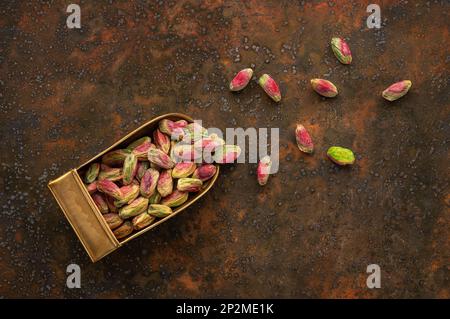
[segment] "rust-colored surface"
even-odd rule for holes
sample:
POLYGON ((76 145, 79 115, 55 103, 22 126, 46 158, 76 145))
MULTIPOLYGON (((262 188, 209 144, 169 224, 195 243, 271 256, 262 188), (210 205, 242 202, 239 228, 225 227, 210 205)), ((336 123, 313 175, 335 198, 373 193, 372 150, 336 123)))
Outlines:
POLYGON ((158 3, 81 1, 82 30, 69 30, 65 23, 67 2, 2 1, 0 5, 0 98, 1 126, 0 295, 6 297, 319 297, 331 298, 424 297, 449 298, 450 223, 449 146, 450 131, 449 78, 449 5, 444 1, 379 1, 384 26, 379 30, 366 28, 366 2, 248 1, 166 1, 158 3), (280 127, 281 169, 263 189, 256 184, 255 164, 240 164, 224 168, 215 187, 199 202, 174 219, 135 240, 93 265, 46 187, 47 182, 87 160, 148 119, 167 112, 183 112, 203 121, 208 127, 280 127), (237 95, 226 89, 235 71, 253 65, 256 75, 269 72, 281 85, 283 101, 275 105, 254 82, 237 95), (323 157, 327 148, 334 144, 351 147, 357 155, 356 165, 342 170, 323 157), (314 156, 302 155, 296 147, 293 132, 297 120, 309 127, 317 147, 314 156), (334 34, 347 38, 355 59, 351 66, 340 65, 333 55, 328 42, 334 34), (385 102, 379 95, 384 88, 401 79, 411 79, 414 85, 408 95, 394 103, 385 102), (336 99, 322 99, 310 89, 309 78, 322 77, 335 82, 341 93, 336 99), (66 289, 66 266, 71 263, 79 264, 82 271, 82 289, 66 289), (376 262, 382 269, 382 289, 366 288, 366 266, 376 262))

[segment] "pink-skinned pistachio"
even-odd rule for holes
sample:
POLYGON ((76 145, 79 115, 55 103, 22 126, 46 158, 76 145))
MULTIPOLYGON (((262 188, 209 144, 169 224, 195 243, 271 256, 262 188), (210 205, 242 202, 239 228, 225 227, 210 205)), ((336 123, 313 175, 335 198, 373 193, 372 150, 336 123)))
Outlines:
POLYGON ((148 150, 152 148, 156 148, 156 147, 153 143, 149 142, 145 142, 137 146, 132 152, 137 158, 140 161, 148 161, 148 150))
POLYGON ((168 169, 170 170, 163 170, 160 174, 157 185, 157 190, 159 194, 163 197, 167 196, 168 195, 173 192, 173 187, 172 170, 168 169))
POLYGON ((177 190, 184 192, 198 192, 202 187, 203 183, 200 179, 192 178, 179 178, 177 184, 177 190))
POLYGON ((264 156, 260 161, 257 168, 257 179, 258 183, 262 186, 266 185, 269 177, 272 164, 272 162, 270 156, 264 156))
POLYGON ((162 199, 160 203, 167 206, 172 207, 176 207, 181 205, 185 202, 187 201, 189 194, 188 192, 183 192, 178 190, 174 190, 171 194, 163 198, 162 199))
POLYGON ((179 141, 183 140, 188 132, 186 129, 186 127, 176 127, 175 129, 174 127, 172 134, 170 135, 170 139, 173 141, 179 141))
POLYGON ((128 145, 127 148, 128 149, 132 151, 139 146, 143 144, 146 144, 151 143, 151 138, 149 136, 145 136, 136 140, 128 145))
POLYGON ((91 183, 86 185, 85 186, 87 190, 91 195, 97 191, 97 181, 95 181, 91 183))
POLYGON ((177 159, 174 153, 175 145, 176 147, 177 143, 176 141, 171 141, 171 147, 169 152, 169 156, 175 164, 177 161, 177 159))
POLYGON ((137 170, 137 162, 138 162, 137 158, 134 154, 130 153, 132 154, 127 155, 123 165, 123 171, 122 169, 123 178, 122 180, 124 185, 128 185, 131 184, 136 174, 137 170))
POLYGON ((152 216, 159 218, 164 218, 172 214, 172 210, 169 206, 157 204, 151 204, 150 206, 149 204, 148 211, 146 212, 152 216))
POLYGON ((84 182, 89 184, 95 181, 99 173, 100 169, 100 164, 96 163, 94 163, 90 165, 85 174, 84 178, 84 182))
POLYGON ((170 149, 170 137, 160 131, 161 130, 157 129, 153 132, 153 137, 156 147, 163 151, 164 153, 168 154, 170 149))
POLYGON ((251 79, 253 75, 253 71, 251 68, 247 68, 238 72, 234 78, 232 80, 229 87, 231 91, 239 91, 246 87, 251 79))
POLYGON ((214 161, 217 163, 222 164, 231 163, 235 161, 240 155, 241 151, 240 147, 236 145, 225 145, 222 147, 218 148, 215 152, 213 156, 214 161))
POLYGON ((113 168, 108 166, 104 164, 101 164, 101 168, 100 172, 98 176, 98 180, 105 180, 105 179, 109 180, 113 182, 121 180, 123 177, 121 168, 113 168))
POLYGON ((206 128, 205 128, 197 122, 192 122, 187 125, 186 128, 192 135, 207 136, 208 133, 206 128))
POLYGON ((352 61, 352 55, 349 47, 345 40, 341 38, 336 37, 331 39, 331 46, 334 53, 337 59, 343 64, 350 64, 352 61))
POLYGON ((160 203, 161 200, 161 196, 158 191, 155 191, 149 198, 149 204, 156 204, 160 203))
POLYGON ((125 206, 122 207, 119 211, 119 216, 123 219, 125 219, 136 216, 146 211, 148 207, 148 199, 143 197, 139 197, 133 201, 129 204, 125 206))
POLYGON ((196 164, 192 162, 181 162, 176 164, 172 171, 172 177, 175 178, 181 178, 190 176, 195 170, 196 168, 196 164))
POLYGON ((202 151, 197 149, 192 145, 190 144, 179 143, 174 146, 173 151, 173 155, 175 159, 175 162, 188 161, 192 161, 196 162, 202 158, 202 151))
POLYGON ((268 74, 264 74, 259 78, 258 82, 259 84, 264 90, 271 99, 278 103, 281 99, 281 93, 279 88, 277 84, 273 78, 269 75, 268 74))
POLYGON ((409 80, 404 80, 393 84, 383 91, 382 94, 383 98, 384 98, 389 101, 394 101, 404 96, 408 92, 412 85, 412 82, 409 80))
POLYGON ((207 181, 215 175, 217 169, 215 165, 211 164, 203 164, 196 168, 196 169, 192 175, 192 178, 196 178, 199 179, 203 182, 207 181))
POLYGON ((337 96, 338 92, 338 91, 335 85, 331 82, 327 80, 321 79, 312 79, 311 82, 312 88, 319 94, 325 97, 333 97, 337 96))
MULTIPOLYGON (((158 125, 160 131, 170 136, 172 133, 174 121, 168 119, 164 119, 160 121, 158 125)), ((187 121, 186 124, 187 126, 187 121)))
POLYGON ((226 142, 216 134, 213 133, 207 137, 202 138, 194 142, 194 148, 212 152, 214 152, 216 148, 223 146, 226 142))
POLYGON ((174 122, 173 127, 178 128, 182 128, 186 127, 189 123, 185 120, 178 120, 174 122))
POLYGON ((193 122, 188 124, 184 130, 183 143, 186 144, 192 144, 196 141, 200 139, 208 136, 208 132, 207 129, 202 126, 198 123, 197 122, 193 122))
POLYGON ((121 149, 117 150, 111 151, 102 156, 102 163, 112 167, 117 167, 122 166, 125 159, 127 155, 131 153, 131 151, 127 149, 121 149))
POLYGON ((155 192, 160 174, 158 171, 152 168, 149 168, 144 174, 140 182, 140 193, 142 197, 148 198, 155 192))
POLYGON ((140 230, 148 226, 154 222, 156 218, 155 217, 148 214, 149 213, 144 212, 137 216, 136 216, 132 219, 132 223, 135 230, 140 230))
POLYGON ((125 237, 132 233, 133 229, 133 226, 131 222, 129 221, 125 221, 122 225, 117 228, 113 230, 113 233, 117 239, 120 239, 125 237))
POLYGON ((97 181, 97 190, 110 196, 114 198, 115 199, 120 199, 123 195, 119 187, 113 182, 109 180, 100 180, 102 181, 97 181))
POLYGON ((159 130, 163 133, 168 135, 172 140, 176 140, 177 141, 182 139, 184 135, 184 131, 183 130, 188 124, 188 122, 184 120, 173 121, 166 119, 164 119, 159 122, 159 130))
POLYGON ((314 149, 313 141, 312 140, 308 132, 304 126, 300 124, 297 124, 295 132, 295 134, 297 145, 300 150, 305 153, 312 153, 314 149))
POLYGON ((355 161, 355 157, 352 151, 349 149, 337 146, 333 146, 328 149, 327 154, 328 158, 335 163, 342 166, 345 165, 350 165, 354 163, 355 161))
POLYGON ((106 194, 105 199, 109 209, 110 213, 118 213, 118 206, 117 208, 114 204, 115 199, 107 195, 106 194))
POLYGON ((103 195, 104 194, 96 193, 92 195, 94 202, 99 210, 102 214, 106 214, 109 212, 109 208, 103 195))
POLYGON ((162 168, 167 169, 173 168, 175 164, 169 156, 161 150, 157 148, 152 148, 148 150, 148 160, 158 166, 162 168))
POLYGON ((121 187, 120 189, 122 193, 123 194, 121 199, 117 200, 114 201, 114 206, 119 207, 121 207, 127 204, 129 204, 139 196, 140 192, 140 188, 139 184, 132 183, 132 184, 121 187))
POLYGON ((112 230, 120 226, 124 222, 117 213, 111 213, 103 215, 103 217, 111 230, 112 230))
POLYGON ((138 164, 138 166, 136 174, 136 178, 139 182, 140 181, 146 170, 150 167, 150 163, 147 161, 139 161, 138 164))

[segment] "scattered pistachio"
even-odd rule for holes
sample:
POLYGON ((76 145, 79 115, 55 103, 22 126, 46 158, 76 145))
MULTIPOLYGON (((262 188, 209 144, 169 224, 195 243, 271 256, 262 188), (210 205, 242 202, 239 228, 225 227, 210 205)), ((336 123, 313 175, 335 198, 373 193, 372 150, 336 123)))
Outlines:
POLYGON ((267 182, 269 177, 272 164, 272 162, 270 156, 266 155, 260 161, 257 168, 257 182, 258 180, 259 185, 264 186, 267 182))
POLYGON ((384 98, 389 101, 394 101, 402 97, 406 94, 407 94, 413 83, 409 80, 404 80, 393 84, 383 91, 382 94, 383 98, 384 98))
POLYGON ((246 87, 251 79, 253 75, 253 71, 251 68, 247 68, 238 72, 234 78, 232 80, 229 87, 231 91, 239 91, 246 87))
POLYGON ((354 163, 355 161, 355 157, 352 151, 349 149, 337 146, 333 146, 328 149, 327 154, 330 160, 339 165, 350 165, 354 163))
POLYGON ((338 91, 335 85, 331 82, 327 80, 321 79, 311 79, 311 84, 314 90, 319 94, 325 97, 333 97, 337 96, 338 92, 338 91))
POLYGON ((350 64, 352 61, 352 55, 349 47, 345 40, 341 38, 336 37, 331 39, 331 46, 334 53, 337 59, 343 64, 350 64))
POLYGON ((266 74, 264 74, 259 78, 258 82, 259 84, 264 90, 275 102, 279 102, 281 99, 281 95, 280 90, 277 84, 270 75, 266 74))
POLYGON ((312 153, 314 149, 314 146, 311 138, 308 132, 303 125, 299 124, 297 124, 295 132, 295 134, 297 145, 300 150, 305 153, 312 153))

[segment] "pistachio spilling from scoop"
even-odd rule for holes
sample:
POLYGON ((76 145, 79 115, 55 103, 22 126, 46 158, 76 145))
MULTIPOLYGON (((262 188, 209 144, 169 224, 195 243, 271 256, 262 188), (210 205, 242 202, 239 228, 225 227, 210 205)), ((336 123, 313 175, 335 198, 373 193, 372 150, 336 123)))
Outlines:
MULTIPOLYGON (((135 232, 143 229, 162 219, 166 218, 173 213, 172 209, 182 205, 191 197, 206 187, 207 183, 216 173, 218 164, 224 164, 234 162, 241 153, 240 147, 233 145, 226 145, 224 141, 215 134, 208 134, 208 130, 197 123, 189 123, 184 120, 174 121, 167 119, 162 119, 158 124, 157 128, 148 136, 144 136, 128 144, 122 149, 113 150, 103 155, 100 162, 90 164, 82 175, 82 179, 96 206, 117 239, 123 239, 135 232), (204 153, 208 155, 212 163, 206 162, 204 153)), ((235 81, 235 90, 246 81, 235 81)), ((250 75, 248 69, 239 76, 250 75)))

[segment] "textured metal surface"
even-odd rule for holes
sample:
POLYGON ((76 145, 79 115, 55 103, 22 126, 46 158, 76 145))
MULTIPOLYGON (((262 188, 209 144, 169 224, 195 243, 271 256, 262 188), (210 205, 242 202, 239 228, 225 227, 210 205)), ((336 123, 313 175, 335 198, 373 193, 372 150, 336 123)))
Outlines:
POLYGON ((82 30, 68 30, 65 24, 67 1, 2 1, 0 5, 0 100, 1 126, 0 295, 4 297, 421 297, 450 297, 449 284, 449 119, 449 5, 444 1, 380 1, 383 23, 381 30, 368 30, 365 23, 367 15, 365 1, 308 2, 304 1, 214 1, 130 2, 81 1, 82 30), (254 164, 227 166, 210 192, 182 214, 132 242, 93 265, 45 186, 48 181, 85 161, 148 119, 167 112, 183 112, 213 127, 280 127, 281 171, 262 189, 256 183, 254 164), (226 88, 234 72, 253 64, 256 74, 269 73, 281 84, 283 100, 276 106, 254 82, 241 93, 231 94, 226 88), (357 155, 356 166, 340 169, 324 158, 325 149, 334 144, 351 147, 357 155), (314 156, 304 156, 296 147, 293 132, 297 120, 309 127, 318 149, 314 156), (347 38, 355 59, 351 66, 340 65, 331 53, 328 40, 336 34, 347 38), (401 78, 413 80, 412 92, 394 104, 381 100, 380 91, 401 78), (309 78, 324 77, 336 83, 341 92, 337 99, 324 100, 309 88, 309 78), (382 289, 366 289, 366 265, 377 262, 382 268, 382 289), (65 289, 67 264, 78 263, 82 271, 82 289, 65 289))

